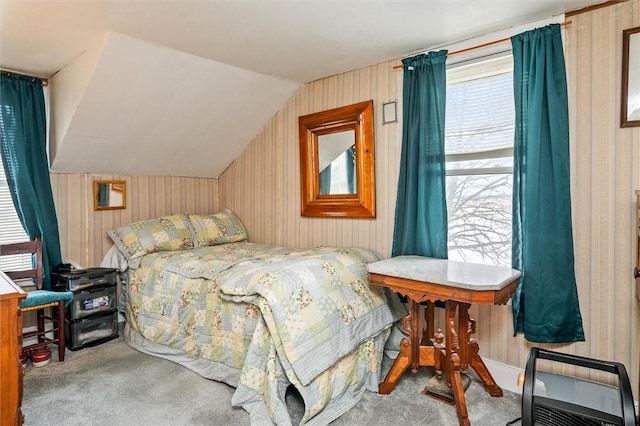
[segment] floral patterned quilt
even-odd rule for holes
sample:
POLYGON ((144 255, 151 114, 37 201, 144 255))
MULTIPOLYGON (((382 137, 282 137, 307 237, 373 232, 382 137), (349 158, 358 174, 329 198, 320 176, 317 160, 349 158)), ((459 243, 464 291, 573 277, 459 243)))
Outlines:
POLYGON ((288 385, 294 385, 305 401, 305 412, 300 424, 327 424, 356 404, 365 390, 377 391, 383 350, 389 327, 405 314, 403 306, 383 288, 369 286, 365 264, 379 259, 372 251, 357 248, 298 250, 242 242, 179 251, 153 253, 143 257, 138 268, 130 270, 127 336, 130 343, 143 339, 161 347, 187 355, 184 365, 202 374, 202 370, 193 366, 208 363, 205 376, 226 382, 236 387, 231 403, 248 410, 252 424, 292 424, 284 399, 288 385))

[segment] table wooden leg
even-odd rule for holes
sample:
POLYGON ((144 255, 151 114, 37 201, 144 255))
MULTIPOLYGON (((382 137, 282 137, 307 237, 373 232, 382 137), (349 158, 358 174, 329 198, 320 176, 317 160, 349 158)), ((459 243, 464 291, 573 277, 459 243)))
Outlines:
POLYGON ((434 336, 432 340, 433 347, 435 352, 434 359, 435 374, 438 380, 441 380, 443 371, 446 367, 446 350, 445 335, 441 331, 441 329, 438 329, 434 336))
POLYGON ((411 344, 408 338, 403 338, 400 344, 400 352, 392 365, 383 382, 379 384, 379 394, 390 394, 397 384, 399 379, 411 363, 411 344))
POLYGON ((397 384, 398 380, 410 365, 415 374, 419 365, 419 352, 420 350, 418 342, 419 304, 410 299, 410 312, 403 320, 403 331, 408 334, 410 338, 402 338, 400 345, 400 352, 392 365, 383 382, 379 384, 379 394, 390 394, 397 384))
POLYGON ((461 362, 458 352, 460 349, 456 327, 456 314, 458 303, 451 301, 447 301, 445 305, 446 336, 445 367, 446 372, 453 395, 460 425, 470 425, 462 381, 460 373, 461 362))
POLYGON ((450 383, 455 402, 456 409, 460 425, 470 425, 464 392, 464 388, 460 372, 459 363, 459 359, 455 353, 449 360, 449 363, 447 367, 448 378, 450 383))
POLYGON ((413 374, 416 374, 420 365, 420 304, 413 300, 410 300, 410 317, 411 315, 409 335, 411 345, 411 370, 413 374))
POLYGON ((433 302, 429 301, 425 305, 424 314, 425 326, 423 330, 423 333, 421 345, 429 345, 434 334, 435 328, 434 322, 435 314, 435 307, 433 302))
POLYGON ((475 320, 471 319, 468 312, 471 305, 463 303, 458 303, 458 324, 460 336, 460 348, 459 352, 461 361, 461 370, 465 370, 470 366, 475 370, 478 376, 482 381, 487 392, 494 397, 503 397, 503 390, 496 384, 494 380, 479 354, 479 346, 476 340, 470 337, 476 330, 476 324, 475 320))
POLYGON ((471 322, 468 311, 470 307, 470 304, 458 303, 458 333, 459 345, 457 351, 460 357, 460 369, 463 371, 467 371, 469 364, 470 352, 469 348, 470 334, 471 322))
POLYGON ((485 388, 490 395, 494 397, 503 397, 503 390, 498 386, 487 368, 479 354, 479 346, 476 340, 472 338, 469 343, 470 349, 470 364, 483 383, 485 388))
MULTIPOLYGON (((383 382, 379 384, 379 394, 389 394, 394 389, 403 373, 411 366, 411 370, 415 374, 420 366, 435 366, 434 358, 437 358, 434 347, 425 336, 420 336, 421 329, 420 326, 420 316, 421 304, 413 300, 410 300, 410 313, 403 320, 403 330, 410 336, 401 340, 399 354, 392 365, 383 382)), ((427 330, 433 329, 433 304, 431 303, 426 306, 431 306, 431 310, 427 310, 426 318, 431 318, 427 325, 427 330)))

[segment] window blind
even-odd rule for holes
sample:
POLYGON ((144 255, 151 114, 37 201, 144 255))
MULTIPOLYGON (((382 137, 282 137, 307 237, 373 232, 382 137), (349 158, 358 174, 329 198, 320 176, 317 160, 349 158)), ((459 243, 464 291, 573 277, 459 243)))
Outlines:
POLYGON ((510 56, 473 61, 447 69, 447 101, 445 122, 445 151, 446 157, 449 259, 501 265, 509 265, 511 260, 511 210, 514 126, 515 116, 512 75, 512 60, 510 56))
MULTIPOLYGON (((18 242, 28 241, 29 239, 20 222, 13 203, 2 163, 0 161, 0 243, 3 244, 18 242)), ((31 255, 13 255, 11 256, 0 256, 0 269, 5 270, 16 270, 29 269, 31 266, 31 255)))

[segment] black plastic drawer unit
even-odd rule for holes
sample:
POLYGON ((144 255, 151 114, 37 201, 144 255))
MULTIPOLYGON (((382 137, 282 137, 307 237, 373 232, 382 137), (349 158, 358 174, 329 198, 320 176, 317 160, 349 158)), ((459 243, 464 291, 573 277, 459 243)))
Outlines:
POLYGON ((66 309, 65 328, 65 334, 66 346, 73 351, 89 346, 94 346, 112 339, 118 337, 118 308, 116 270, 112 268, 88 268, 86 269, 52 273, 54 288, 68 290, 73 293, 73 299, 66 309))
POLYGON ((116 286, 107 286, 92 288, 75 292, 72 302, 69 305, 66 312, 67 319, 74 320, 81 319, 92 315, 115 310, 117 307, 116 286))
POLYGON ((52 272, 53 284, 55 288, 72 291, 72 292, 93 287, 112 284, 112 285, 116 285, 116 271, 112 268, 104 268, 97 267, 79 270, 75 270, 64 272, 52 272))
POLYGON ((113 313, 97 316, 88 317, 84 319, 72 321, 66 321, 65 337, 67 340, 67 347, 72 350, 77 350, 85 347, 97 345, 118 337, 118 316, 117 312, 111 312, 113 313))

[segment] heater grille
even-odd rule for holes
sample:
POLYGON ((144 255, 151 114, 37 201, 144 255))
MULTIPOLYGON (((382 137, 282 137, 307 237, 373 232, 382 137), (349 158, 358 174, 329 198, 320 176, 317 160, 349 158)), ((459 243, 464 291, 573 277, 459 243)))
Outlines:
POLYGON ((623 426, 639 426, 636 422, 633 398, 630 382, 624 365, 616 362, 605 361, 547 350, 535 347, 530 351, 525 370, 522 401, 522 426, 623 426), (557 367, 563 368, 562 364, 574 366, 581 374, 573 376, 550 372, 555 362, 557 367), (606 372, 611 380, 596 381, 584 378, 593 372, 601 376, 606 372), (543 369, 537 369, 540 359, 543 369))
POLYGON ((548 400, 543 403, 535 400, 546 400, 546 398, 539 398, 534 397, 533 409, 534 419, 534 425, 538 426, 616 426, 625 424, 621 419, 615 416, 585 407, 579 407, 572 404, 558 403, 558 401, 552 401, 548 400))

